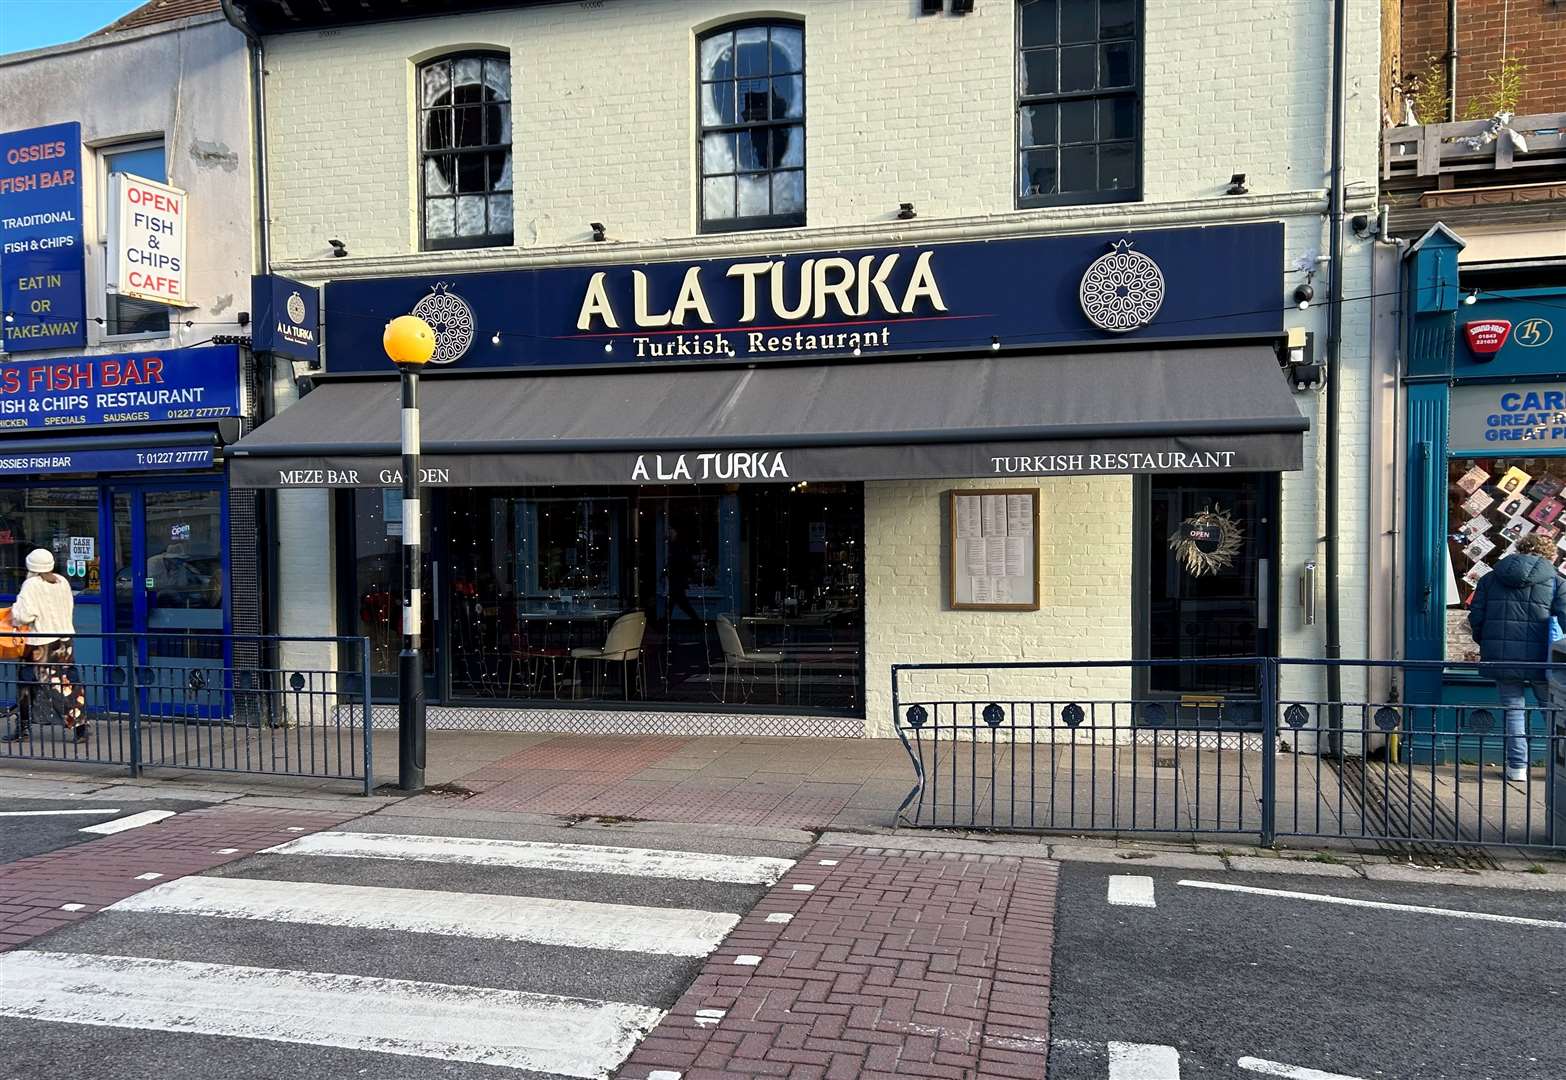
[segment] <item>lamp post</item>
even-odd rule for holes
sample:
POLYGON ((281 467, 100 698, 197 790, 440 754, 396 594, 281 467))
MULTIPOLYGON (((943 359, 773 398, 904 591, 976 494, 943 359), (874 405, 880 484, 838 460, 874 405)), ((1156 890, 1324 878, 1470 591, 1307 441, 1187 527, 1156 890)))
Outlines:
POLYGON ((400 371, 401 399, 403 598, 402 617, 403 643, 399 658, 399 788, 410 792, 423 789, 426 758, 426 726, 423 672, 420 651, 422 608, 421 583, 421 528, 419 490, 420 431, 418 399, 418 373, 434 352, 435 340, 432 328, 418 316, 403 315, 387 323, 382 342, 388 357, 400 371))

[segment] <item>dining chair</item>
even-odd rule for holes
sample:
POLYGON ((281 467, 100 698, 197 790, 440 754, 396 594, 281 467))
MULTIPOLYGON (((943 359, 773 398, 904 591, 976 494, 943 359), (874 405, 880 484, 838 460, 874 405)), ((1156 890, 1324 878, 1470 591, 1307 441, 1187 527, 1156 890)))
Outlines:
POLYGON ((578 664, 584 659, 594 664, 595 681, 594 698, 598 696, 598 676, 609 663, 618 663, 622 665, 624 696, 629 701, 631 664, 636 664, 638 690, 645 695, 645 674, 643 670, 643 644, 646 628, 646 614, 640 610, 619 616, 612 623, 601 648, 582 647, 571 649, 573 696, 579 697, 578 664))
MULTIPOLYGON (((781 701, 781 689, 780 672, 786 658, 782 652, 768 652, 747 650, 737 628, 727 615, 719 615, 716 621, 718 636, 724 659, 723 694, 722 701, 727 704, 730 672, 734 671, 742 687, 744 673, 748 670, 752 677, 752 683, 758 670, 768 668, 772 671, 776 700, 781 701)), ((747 693, 743 700, 750 699, 747 693)))

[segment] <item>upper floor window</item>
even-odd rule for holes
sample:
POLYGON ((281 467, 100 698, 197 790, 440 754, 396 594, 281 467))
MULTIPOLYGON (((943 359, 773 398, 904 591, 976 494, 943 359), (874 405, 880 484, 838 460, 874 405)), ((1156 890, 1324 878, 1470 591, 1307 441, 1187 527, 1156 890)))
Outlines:
POLYGON ((1018 200, 1021 207, 1134 200, 1140 197, 1140 0, 1018 0, 1019 173, 1018 200))
POLYGON ((423 249, 436 249, 510 245, 513 241, 513 203, 512 126, 509 61, 505 55, 484 53, 441 57, 419 68, 420 120, 419 128, 423 249))
POLYGON ((727 27, 701 37, 699 50, 701 229, 707 232, 804 225, 805 217, 804 43, 802 27, 795 23, 770 22, 727 27))
MULTIPOLYGON (((104 332, 106 336, 165 335, 170 331, 169 308, 161 304, 108 292, 106 296, 104 332)), ((104 166, 105 182, 103 186, 105 210, 99 220, 107 223, 108 177, 117 174, 128 174, 161 183, 167 183, 164 143, 158 140, 104 148, 99 152, 104 166)), ((107 253, 107 235, 102 239, 107 253)))

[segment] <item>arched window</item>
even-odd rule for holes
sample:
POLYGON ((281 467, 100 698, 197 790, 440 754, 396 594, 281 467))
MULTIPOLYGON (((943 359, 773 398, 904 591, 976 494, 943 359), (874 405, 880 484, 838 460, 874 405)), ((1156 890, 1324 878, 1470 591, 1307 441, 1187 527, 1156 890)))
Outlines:
POLYGON ((1136 200, 1140 196, 1141 144, 1140 58, 1141 0, 1019 0, 1017 7, 1019 159, 1018 203, 1020 207, 1136 200))
POLYGON ((418 72, 420 102, 419 129, 422 248, 437 249, 510 245, 513 241, 513 173, 511 100, 509 58, 503 53, 469 53, 441 57, 421 65, 418 72))
POLYGON ((702 231, 709 232, 804 225, 805 219, 805 103, 803 26, 787 22, 760 22, 726 26, 701 37, 698 48, 700 217, 702 231))

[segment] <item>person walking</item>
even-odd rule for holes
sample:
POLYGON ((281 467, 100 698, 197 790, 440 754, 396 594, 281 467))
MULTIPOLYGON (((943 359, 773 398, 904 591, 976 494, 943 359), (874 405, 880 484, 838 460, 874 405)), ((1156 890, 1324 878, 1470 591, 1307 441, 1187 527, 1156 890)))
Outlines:
POLYGON ((78 682, 71 637, 74 633, 74 597, 68 579, 54 572, 55 560, 50 550, 39 548, 30 552, 24 561, 28 574, 11 608, 12 624, 27 634, 18 697, 17 718, 5 741, 18 741, 27 737, 40 700, 48 701, 76 742, 86 741, 89 729, 83 721, 86 703, 84 691, 78 682))
POLYGON ((1527 781, 1529 759, 1527 732, 1526 691, 1531 684, 1541 701, 1546 700, 1545 671, 1542 665, 1548 662, 1551 644, 1551 617, 1566 628, 1566 584, 1552 563, 1556 545, 1548 538, 1531 533, 1518 543, 1516 552, 1500 560, 1489 574, 1480 579, 1470 603, 1469 623, 1483 663, 1525 663, 1529 666, 1493 670, 1505 722, 1505 776, 1508 781, 1527 781))

